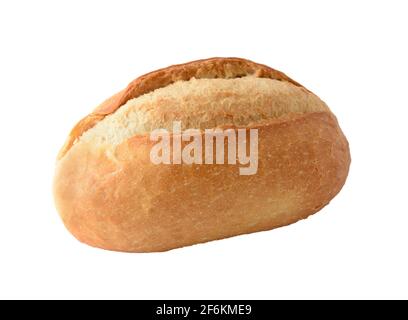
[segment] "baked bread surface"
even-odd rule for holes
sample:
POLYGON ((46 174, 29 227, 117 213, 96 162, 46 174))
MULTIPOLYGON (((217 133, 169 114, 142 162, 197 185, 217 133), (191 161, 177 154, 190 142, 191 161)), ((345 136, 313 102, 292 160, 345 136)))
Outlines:
POLYGON ((106 249, 133 252, 163 251, 184 246, 237 235, 276 228, 303 219, 321 209, 339 192, 346 179, 350 162, 348 143, 331 111, 318 97, 282 73, 263 65, 239 58, 213 58, 170 67, 149 73, 131 82, 127 88, 108 99, 75 126, 59 154, 54 182, 54 193, 56 205, 65 225, 76 238, 90 245, 106 249), (155 142, 150 140, 150 131, 159 128, 170 129, 174 120, 182 121, 183 129, 233 128, 258 129, 258 169, 255 175, 240 175, 237 165, 219 164, 215 165, 183 164, 178 165, 152 164, 149 155, 155 142))

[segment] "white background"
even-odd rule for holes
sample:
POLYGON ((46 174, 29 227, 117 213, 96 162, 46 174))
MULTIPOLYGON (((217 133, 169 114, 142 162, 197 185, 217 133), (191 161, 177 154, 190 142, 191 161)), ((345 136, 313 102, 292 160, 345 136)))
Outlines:
POLYGON ((407 166, 408 64, 407 35, 408 25, 406 1, 208 1, 0 1, 0 95, 1 99, 0 218, 0 298, 133 298, 137 299, 222 298, 238 299, 309 298, 408 298, 408 249, 407 166), (129 81, 146 72, 173 64, 214 56, 236 56, 250 59, 283 71, 320 96, 335 112, 350 143, 352 164, 348 180, 340 194, 322 211, 308 219, 284 228, 161 253, 147 254, 124 254, 95 249, 79 243, 64 228, 53 205, 51 186, 56 155, 71 127, 104 99, 126 86, 129 81))

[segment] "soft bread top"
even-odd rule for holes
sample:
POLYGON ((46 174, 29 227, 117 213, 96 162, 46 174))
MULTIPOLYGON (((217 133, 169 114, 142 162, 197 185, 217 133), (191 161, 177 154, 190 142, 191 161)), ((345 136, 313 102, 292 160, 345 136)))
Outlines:
POLYGON ((130 100, 116 111, 99 122, 94 127, 83 134, 79 141, 85 141, 97 145, 105 143, 113 145, 118 145, 127 139, 140 134, 149 134, 153 129, 163 128, 171 131, 173 120, 181 121, 182 128, 204 129, 227 126, 235 126, 244 127, 253 124, 260 124, 273 118, 277 118, 289 113, 299 113, 319 111, 328 111, 327 106, 316 96, 290 83, 271 79, 247 76, 242 78, 228 79, 192 79, 188 81, 180 81, 152 92, 130 100))
POLYGON ((97 144, 105 143, 116 145, 135 135, 148 133, 152 130, 159 128, 170 129, 173 120, 181 121, 184 128, 193 128, 204 129, 231 125, 246 126, 253 124, 261 124, 271 119, 278 118, 290 113, 300 113, 320 111, 329 111, 328 107, 316 96, 284 74, 269 67, 239 58, 213 58, 173 66, 150 73, 138 78, 129 84, 127 88, 116 94, 97 107, 95 111, 80 121, 71 132, 58 157, 62 158, 76 142, 81 141, 97 144))

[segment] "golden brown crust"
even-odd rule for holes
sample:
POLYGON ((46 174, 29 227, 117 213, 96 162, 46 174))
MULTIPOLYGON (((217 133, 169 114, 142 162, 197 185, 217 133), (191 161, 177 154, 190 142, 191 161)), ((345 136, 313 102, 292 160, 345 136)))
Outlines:
MULTIPOLYGON (((255 175, 241 176, 236 165, 154 165, 149 156, 153 144, 148 133, 138 134, 116 145, 110 143, 100 144, 91 139, 81 139, 80 143, 75 143, 82 134, 131 99, 181 80, 196 78, 232 78, 250 75, 286 81, 298 86, 303 87, 280 72, 244 59, 232 58, 213 58, 170 67, 152 72, 136 79, 125 89, 108 99, 75 126, 59 155, 54 182, 54 195, 57 208, 66 226, 74 236, 84 243, 106 249, 134 252, 162 251, 189 245, 283 226, 307 217, 322 208, 339 192, 347 177, 350 161, 348 143, 339 126, 335 117, 325 105, 321 109, 304 108, 309 92, 296 99, 293 94, 280 98, 287 99, 287 114, 248 125, 246 129, 255 128, 259 130, 259 162, 258 171, 255 175), (302 104, 303 113, 296 113, 290 104, 302 104)), ((154 119, 171 116, 155 103, 154 119)), ((205 108, 204 115, 214 119, 215 115, 205 108)), ((247 95, 259 96, 258 90, 247 95)), ((273 96, 276 101, 279 93, 273 96)))
POLYGON ((347 141, 340 129, 334 115, 330 112, 315 112, 302 114, 291 114, 283 118, 270 120, 268 124, 254 127, 259 128, 259 167, 256 175, 240 176, 236 165, 155 165, 150 162, 149 154, 152 143, 147 135, 139 135, 124 142, 113 150, 105 150, 86 143, 78 143, 57 163, 54 190, 57 207, 66 226, 79 240, 90 245, 106 249, 134 252, 162 251, 184 246, 283 226, 307 217, 326 205, 340 190, 346 179, 350 162, 350 156, 347 141))
POLYGON ((148 73, 134 80, 123 90, 109 98, 96 108, 92 113, 81 120, 71 131, 66 142, 58 155, 58 159, 61 159, 83 133, 91 128, 106 116, 114 112, 129 100, 135 98, 159 88, 166 86, 180 80, 188 80, 192 78, 234 78, 249 75, 254 75, 258 77, 287 81, 297 86, 302 86, 281 72, 264 65, 240 58, 212 58, 208 59, 199 60, 183 64, 175 65, 148 73))

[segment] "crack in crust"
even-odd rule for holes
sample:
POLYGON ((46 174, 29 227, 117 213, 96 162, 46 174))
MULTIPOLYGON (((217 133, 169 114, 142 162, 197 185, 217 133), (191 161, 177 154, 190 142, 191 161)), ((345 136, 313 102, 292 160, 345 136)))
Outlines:
POLYGON ((183 64, 175 65, 148 73, 134 80, 123 90, 117 93, 102 103, 91 113, 77 123, 70 133, 67 140, 58 155, 58 160, 62 158, 70 149, 82 134, 93 127, 106 116, 113 113, 122 106, 129 100, 179 81, 187 81, 193 78, 201 79, 206 78, 210 79, 217 78, 236 78, 251 75, 261 78, 267 78, 289 82, 297 86, 304 87, 281 72, 264 65, 240 58, 211 58, 209 59, 199 60, 183 64))

